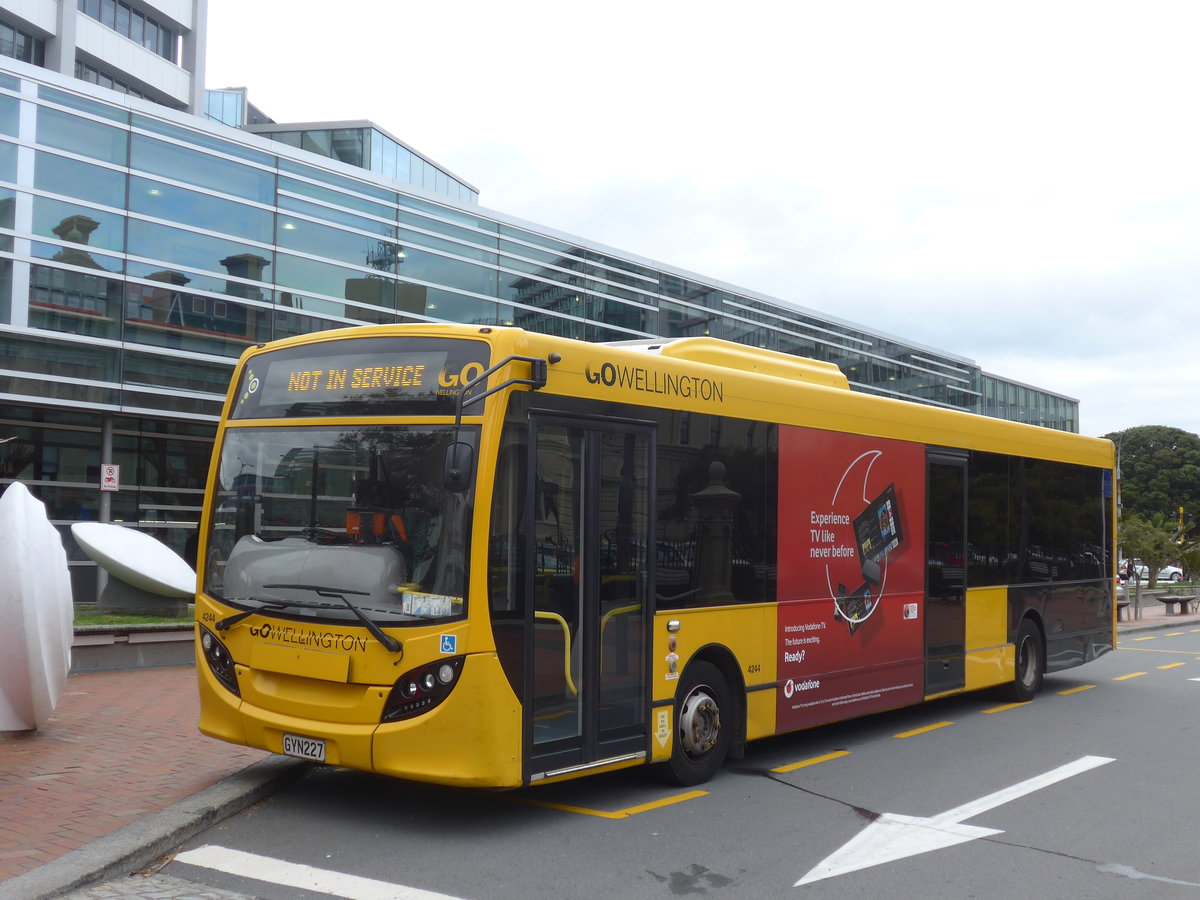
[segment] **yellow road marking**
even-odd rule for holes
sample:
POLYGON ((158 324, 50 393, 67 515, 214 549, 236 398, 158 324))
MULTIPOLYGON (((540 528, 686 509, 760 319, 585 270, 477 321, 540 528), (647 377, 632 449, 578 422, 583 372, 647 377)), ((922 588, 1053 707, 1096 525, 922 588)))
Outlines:
POLYGON ((785 765, 770 770, 775 773, 786 773, 849 755, 850 751, 842 750, 785 765))
POLYGON ((894 737, 903 739, 923 734, 954 724, 952 721, 945 721, 909 731, 895 734, 894 737))
POLYGON ((1112 680, 1118 680, 1118 681, 1131 679, 1148 674, 1144 672, 1136 672, 1129 674, 1125 675, 1116 677, 1112 680))
POLYGON ((1095 688, 1097 685, 1088 684, 1069 689, 1064 690, 1057 692, 1061 695, 1068 695, 1081 692, 1095 688))
POLYGON ((1147 636, 1143 637, 1133 638, 1134 642, 1143 641, 1154 640, 1158 636, 1147 636))
POLYGON ((1015 702, 984 710, 982 711, 986 714, 998 713, 1027 705, 1031 701, 1025 701, 1021 702, 1015 702))
POLYGON ((1172 633, 1168 633, 1164 636, 1180 636, 1186 633, 1184 632, 1170 632, 1172 633))
POLYGON ((598 810, 575 806, 541 801, 520 797, 512 797, 515 801, 528 805, 578 814, 587 815, 608 819, 622 819, 648 811, 708 795, 707 791, 698 790, 627 808, 622 810, 612 811, 598 810))
POLYGON ((1123 648, 1131 652, 1131 651, 1154 653, 1180 655, 1190 655, 1195 651, 1189 651, 1172 649, 1152 648, 1139 648, 1123 648))
POLYGON ((1161 670, 1169 669, 1184 665, 1184 663, 1180 662, 1177 662, 1168 664, 1156 667, 1161 670))

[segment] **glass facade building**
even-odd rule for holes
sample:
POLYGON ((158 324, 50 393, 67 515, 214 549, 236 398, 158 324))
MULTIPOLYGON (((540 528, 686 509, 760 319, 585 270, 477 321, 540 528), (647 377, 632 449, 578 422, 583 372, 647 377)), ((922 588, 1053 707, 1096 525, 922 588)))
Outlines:
POLYGON ((914 344, 755 293, 526 223, 476 205, 474 190, 372 171, 378 129, 361 127, 361 157, 349 162, 257 135, 10 59, 0 59, 0 441, 0 488, 20 479, 46 503, 52 520, 64 530, 81 599, 95 570, 70 540, 68 524, 84 519, 110 519, 147 530, 185 555, 196 527, 216 422, 234 362, 246 346, 271 339, 355 324, 440 321, 516 326, 595 342, 706 335, 837 363, 854 389, 1077 431, 1076 401, 984 373, 970 359, 914 344), (121 465, 121 488, 103 505, 98 485, 101 463, 121 465))

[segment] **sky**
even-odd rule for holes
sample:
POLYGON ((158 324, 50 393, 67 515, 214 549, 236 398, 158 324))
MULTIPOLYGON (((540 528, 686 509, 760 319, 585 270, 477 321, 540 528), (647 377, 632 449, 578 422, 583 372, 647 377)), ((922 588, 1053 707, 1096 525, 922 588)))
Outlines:
POLYGON ((1082 434, 1099 435, 1143 424, 1200 429, 1200 51, 1200 4, 1187 0, 987 2, 972 0, 744 0, 740 2, 484 0, 209 0, 207 87, 246 86, 252 102, 278 122, 369 119, 479 189, 481 206, 970 359, 987 372, 1077 398, 1082 434))

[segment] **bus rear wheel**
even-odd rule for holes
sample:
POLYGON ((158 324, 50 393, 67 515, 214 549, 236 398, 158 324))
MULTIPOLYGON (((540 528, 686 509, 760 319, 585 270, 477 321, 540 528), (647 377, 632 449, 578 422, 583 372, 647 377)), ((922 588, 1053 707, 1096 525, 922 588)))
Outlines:
POLYGON ((1015 649, 1015 669, 1014 680, 1009 690, 1011 698, 1019 702, 1031 701, 1041 689, 1045 670, 1045 657, 1044 642, 1041 630, 1033 620, 1027 618, 1022 621, 1018 632, 1015 649))
POLYGON ((667 764, 670 780, 681 785, 694 785, 710 780, 721 767, 730 749, 736 714, 731 692, 723 675, 717 667, 708 662, 698 661, 687 666, 677 694, 672 756, 667 764))

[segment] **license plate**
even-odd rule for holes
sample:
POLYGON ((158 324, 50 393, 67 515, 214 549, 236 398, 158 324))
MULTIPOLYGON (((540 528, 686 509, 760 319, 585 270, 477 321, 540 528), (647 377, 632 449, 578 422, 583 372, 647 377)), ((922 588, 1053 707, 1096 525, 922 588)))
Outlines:
POLYGON ((326 758, 326 745, 324 740, 288 734, 284 734, 283 739, 283 750, 285 754, 313 761, 324 762, 326 758))

